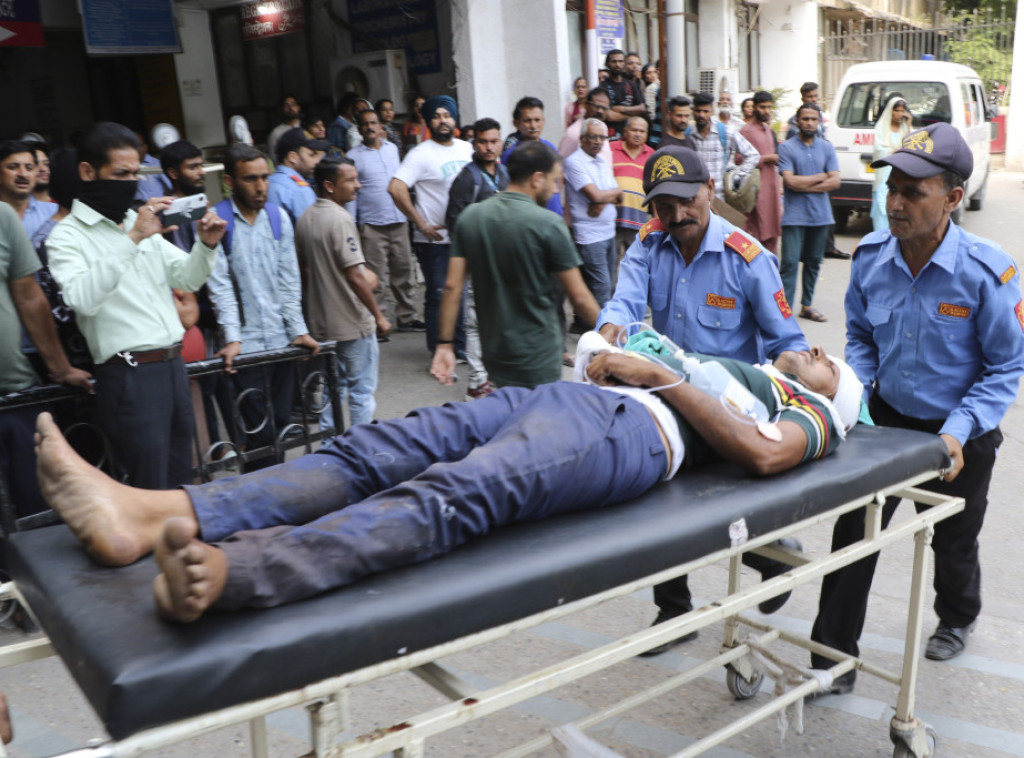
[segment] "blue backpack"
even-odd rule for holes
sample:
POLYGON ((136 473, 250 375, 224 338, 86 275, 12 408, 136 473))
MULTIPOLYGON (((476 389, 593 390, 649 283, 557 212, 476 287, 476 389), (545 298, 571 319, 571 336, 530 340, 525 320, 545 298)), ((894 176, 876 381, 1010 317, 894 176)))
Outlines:
MULTIPOLYGON (((228 223, 221 243, 228 263, 229 275, 236 299, 240 320, 240 325, 245 327, 246 323, 239 284, 230 262, 233 233, 235 221, 232 206, 232 200, 224 199, 215 206, 215 213, 228 223)), ((268 201, 265 206, 272 231, 275 240, 280 240, 282 233, 281 210, 279 206, 268 201)))

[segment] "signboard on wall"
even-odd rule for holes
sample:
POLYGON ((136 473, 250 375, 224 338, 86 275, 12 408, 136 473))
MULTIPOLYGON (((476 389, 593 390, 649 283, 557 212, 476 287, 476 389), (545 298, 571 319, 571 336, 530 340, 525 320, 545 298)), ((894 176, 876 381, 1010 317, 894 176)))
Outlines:
POLYGON ((288 34, 306 29, 306 18, 304 0, 265 0, 254 2, 249 2, 240 6, 240 11, 243 41, 250 41, 288 34))
POLYGON ((43 30, 39 0, 0 0, 0 46, 21 47, 44 47, 43 30))
POLYGON ((620 0, 595 0, 595 23, 600 52, 604 54, 617 47, 625 35, 624 19, 620 0))
POLYGON ((384 48, 405 50, 409 67, 415 74, 427 74, 441 71, 440 50, 436 6, 436 0, 348 0, 349 21, 353 28, 352 41, 354 53, 372 52, 384 48))
POLYGON ((173 0, 80 0, 87 54, 93 55, 130 55, 180 53, 181 49, 173 7, 173 0))

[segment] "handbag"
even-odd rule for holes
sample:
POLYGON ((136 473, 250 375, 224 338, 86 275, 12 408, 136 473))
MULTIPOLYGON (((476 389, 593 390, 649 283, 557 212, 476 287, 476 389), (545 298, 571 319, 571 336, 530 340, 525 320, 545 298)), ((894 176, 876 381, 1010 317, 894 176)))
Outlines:
POLYGON ((735 169, 727 169, 725 173, 724 190, 725 200, 731 207, 744 214, 750 213, 755 208, 760 187, 760 170, 755 167, 743 180, 737 188, 733 176, 735 169))

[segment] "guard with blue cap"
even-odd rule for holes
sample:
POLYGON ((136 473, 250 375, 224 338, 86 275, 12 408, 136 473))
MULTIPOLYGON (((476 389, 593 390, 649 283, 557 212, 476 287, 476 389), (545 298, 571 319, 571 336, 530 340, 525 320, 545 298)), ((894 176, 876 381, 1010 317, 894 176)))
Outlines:
MULTIPOLYGON (((753 238, 710 210, 716 184, 698 153, 683 146, 668 146, 655 151, 645 162, 643 185, 645 198, 654 218, 642 227, 621 263, 615 292, 598 317, 597 326, 603 338, 615 345, 625 325, 644 321, 646 308, 651 307, 653 327, 687 352, 705 353, 757 364, 778 358, 784 351, 805 352, 809 347, 785 297, 777 258, 753 238)), ((659 609, 655 625, 692 609, 686 576, 655 586, 655 600, 659 609)), ((786 564, 747 553, 743 560, 768 579, 788 569, 786 564)), ((787 595, 761 603, 762 612, 778 611, 787 595)), ((688 636, 648 651, 649 655, 666 651, 671 645, 693 637, 688 636)), ((787 547, 799 546, 794 540, 787 547)))
MULTIPOLYGON (((945 122, 907 134, 900 148, 871 166, 891 165, 886 206, 890 229, 867 234, 856 250, 846 299, 847 333, 846 359, 864 385, 872 418, 878 425, 911 428, 941 435, 952 461, 938 480, 919 486, 967 501, 963 512, 936 525, 934 537, 937 629, 926 644, 926 658, 946 661, 962 653, 982 607, 978 545, 995 457, 1003 437, 998 425, 1015 398, 1024 365, 1024 316, 1019 275, 1012 258, 995 243, 966 232, 950 219, 964 198, 966 181, 974 170, 971 150, 957 130, 945 122)), ((876 560, 874 555, 825 577, 812 639, 856 656, 876 560)), ((863 539, 865 513, 858 511, 839 518, 833 531, 833 551, 863 539)), ((856 671, 850 671, 823 693, 843 693, 851 691, 856 671)), ((890 520, 899 500, 891 497, 883 508, 883 528, 890 520)), ((813 654, 812 665, 829 669, 833 661, 813 654)))

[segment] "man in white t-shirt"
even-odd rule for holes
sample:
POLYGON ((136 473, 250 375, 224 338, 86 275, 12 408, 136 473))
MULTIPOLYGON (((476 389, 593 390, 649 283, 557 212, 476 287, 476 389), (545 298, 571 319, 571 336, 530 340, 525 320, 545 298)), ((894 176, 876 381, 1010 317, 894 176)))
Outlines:
MULTIPOLYGON (((425 280, 424 314, 428 352, 434 353, 437 341, 441 297, 447 275, 450 244, 449 233, 444 224, 450 186, 463 167, 471 161, 472 149, 470 143, 453 137, 458 114, 455 102, 451 97, 443 95, 430 98, 422 106, 421 112, 432 136, 408 152, 390 183, 388 191, 398 208, 414 225, 413 248, 425 280), (414 205, 410 192, 415 187, 416 199, 414 205)), ((461 312, 454 340, 456 355, 464 354, 465 337, 461 327, 461 312)))

